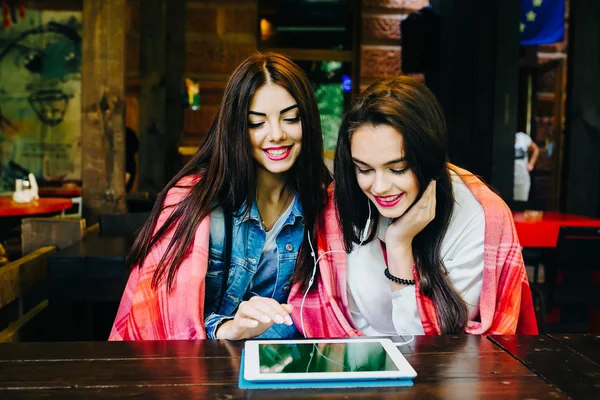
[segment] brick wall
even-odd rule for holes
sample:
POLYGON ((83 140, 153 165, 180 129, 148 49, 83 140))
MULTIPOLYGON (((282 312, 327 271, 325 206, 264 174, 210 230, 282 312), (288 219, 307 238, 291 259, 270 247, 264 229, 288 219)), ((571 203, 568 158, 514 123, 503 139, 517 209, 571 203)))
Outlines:
MULTIPOLYGON (((186 19, 186 75, 200 80, 201 109, 196 111, 190 110, 185 111, 183 146, 196 146, 202 142, 220 101, 226 81, 233 70, 243 59, 257 48, 258 0, 188 0, 187 5, 188 11, 186 19)), ((408 14, 429 4, 429 0, 363 0, 361 13, 362 19, 360 49, 361 87, 364 87, 380 77, 396 75, 401 72, 401 53, 400 22, 408 14)), ((130 85, 130 103, 135 105, 136 83, 139 67, 139 0, 130 0, 129 28, 127 38, 127 68, 130 85)), ((135 121, 131 121, 131 125, 135 125, 135 121)))
POLYGON ((202 143, 216 112, 224 90, 226 82, 235 67, 257 48, 257 0, 188 0, 188 14, 186 20, 186 71, 189 76, 200 79, 201 109, 194 111, 189 109, 185 110, 184 130, 185 134, 181 144, 185 146, 196 146, 202 143))
MULTIPOLYGON (((186 31, 186 56, 185 64, 186 76, 200 80, 201 106, 199 110, 186 109, 184 119, 184 135, 181 142, 182 146, 197 146, 202 142, 215 114, 228 78, 238 64, 256 49, 257 17, 257 0, 187 0, 186 31)), ((127 45, 128 107, 132 110, 127 115, 128 125, 137 130, 137 113, 135 113, 139 88, 139 32, 140 28, 139 11, 140 0, 129 0, 127 45)))
POLYGON ((257 0, 188 0, 188 14, 186 20, 186 74, 200 80, 200 87, 201 107, 197 111, 185 109, 184 129, 185 135, 182 139, 182 146, 196 146, 202 143, 217 110, 227 79, 238 64, 256 49, 257 17, 257 0))
MULTIPOLYGON (((400 25, 401 21, 408 14, 429 5, 429 0, 362 0, 362 9, 361 67, 361 87, 365 87, 378 78, 383 77, 401 74, 401 48, 400 25)), ((416 77, 422 79, 422 75, 416 77)))

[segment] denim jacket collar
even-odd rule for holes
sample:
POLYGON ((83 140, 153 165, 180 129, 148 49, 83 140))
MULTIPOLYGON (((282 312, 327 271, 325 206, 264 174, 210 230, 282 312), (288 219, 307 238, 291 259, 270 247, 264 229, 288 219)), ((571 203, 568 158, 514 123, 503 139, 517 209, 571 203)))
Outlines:
MULTIPOLYGON (((254 201, 250 210, 245 211, 246 206, 245 202, 234 214, 233 218, 234 226, 238 226, 242 223, 251 219, 256 221, 260 224, 261 219, 256 201, 254 201)), ((303 225, 304 222, 303 209, 297 193, 296 192, 293 199, 291 212, 285 224, 293 224, 299 218, 303 225)))

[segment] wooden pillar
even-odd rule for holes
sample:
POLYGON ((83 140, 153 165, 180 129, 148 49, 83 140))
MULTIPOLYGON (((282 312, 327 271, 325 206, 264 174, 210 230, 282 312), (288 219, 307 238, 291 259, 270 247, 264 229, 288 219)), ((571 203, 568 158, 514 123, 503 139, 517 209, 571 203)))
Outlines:
POLYGON ((520 0, 491 0, 487 1, 473 0, 431 0, 431 4, 441 19, 440 66, 427 81, 437 83, 432 87, 444 109, 448 131, 448 145, 451 161, 481 176, 498 190, 505 201, 512 201, 514 158, 514 138, 517 127, 517 112, 520 0))
POLYGON ((122 213, 126 211, 125 194, 125 141, 124 118, 125 96, 125 36, 126 0, 83 0, 82 85, 82 178, 83 212, 88 219, 94 222, 99 214, 122 213))
POLYGON ((185 0, 143 0, 140 5, 141 14, 140 41, 140 78, 139 123, 140 148, 139 153, 139 190, 154 193, 159 192, 178 170, 177 151, 177 144, 183 128, 182 82, 184 71, 185 49, 185 0))
POLYGON ((564 183, 566 202, 561 209, 574 214, 596 217, 600 217, 600 52, 600 29, 598 23, 600 16, 600 3, 596 0, 579 0, 570 2, 569 44, 568 61, 566 127, 565 170, 563 176, 568 180, 564 183))

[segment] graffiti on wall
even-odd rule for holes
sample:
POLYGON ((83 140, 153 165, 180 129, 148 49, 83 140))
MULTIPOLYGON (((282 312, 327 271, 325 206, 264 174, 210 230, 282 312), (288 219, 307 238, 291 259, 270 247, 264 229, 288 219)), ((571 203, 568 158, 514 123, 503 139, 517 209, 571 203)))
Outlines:
POLYGON ((81 180, 81 124, 81 12, 27 10, 24 18, 8 27, 0 27, 0 192, 14 190, 14 179, 21 178, 24 170, 34 173, 39 181, 81 180))

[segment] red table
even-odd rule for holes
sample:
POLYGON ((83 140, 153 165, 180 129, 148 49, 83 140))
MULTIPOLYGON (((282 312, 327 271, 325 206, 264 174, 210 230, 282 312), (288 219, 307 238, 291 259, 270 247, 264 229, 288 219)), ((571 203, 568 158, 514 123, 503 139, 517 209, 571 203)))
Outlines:
POLYGON ((555 212, 543 212, 543 218, 537 221, 525 219, 523 212, 514 212, 513 214, 515 225, 521 246, 525 247, 552 248, 556 247, 560 226, 587 226, 600 227, 600 220, 587 217, 555 212))
POLYGON ((47 214, 60 212, 68 209, 72 207, 72 201, 68 198, 41 198, 38 200, 28 203, 16 203, 9 197, 0 197, 0 217, 23 217, 47 214))
MULTIPOLYGON (((556 212, 544 212, 541 220, 533 220, 525 219, 524 212, 514 212, 513 214, 515 225, 521 246, 525 248, 543 248, 541 254, 533 257, 540 257, 532 264, 538 264, 541 262, 545 267, 545 280, 554 282, 561 280, 560 273, 554 265, 554 250, 557 245, 560 227, 563 226, 579 226, 598 227, 600 230, 600 220, 588 217, 556 212)), ((561 318, 561 309, 555 308, 547 315, 547 321, 555 323, 559 322, 561 318)), ((595 321, 600 316, 600 312, 596 309, 592 308, 590 316, 590 321, 595 321)), ((600 281, 600 274, 594 274, 594 282, 600 281)), ((538 282, 537 267, 534 273, 534 282, 538 282)), ((593 331, 598 328, 592 327, 593 331)))

